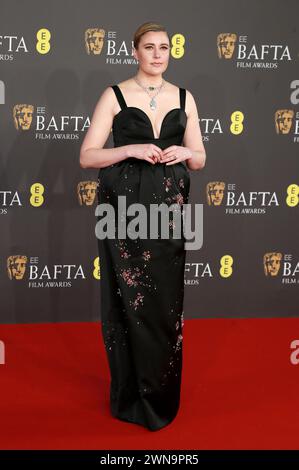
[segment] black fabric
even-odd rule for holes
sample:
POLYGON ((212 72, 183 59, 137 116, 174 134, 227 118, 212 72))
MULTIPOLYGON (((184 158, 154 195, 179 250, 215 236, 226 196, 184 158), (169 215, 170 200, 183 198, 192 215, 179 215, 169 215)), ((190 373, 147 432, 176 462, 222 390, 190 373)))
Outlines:
MULTIPOLYGON (((170 423, 177 414, 180 403, 182 360, 184 277, 185 256, 184 237, 162 239, 159 225, 159 235, 157 239, 150 238, 133 240, 128 236, 122 240, 116 230, 116 239, 98 239, 101 283, 101 309, 102 331, 111 374, 110 395, 110 407, 112 415, 121 420, 141 425, 153 431, 160 429, 170 423)), ((182 204, 188 202, 190 182, 189 172, 184 162, 167 166, 163 163, 153 164, 130 156, 121 162, 100 169, 98 177, 98 203, 111 203, 115 210, 116 217, 123 217, 126 224, 136 216, 128 216, 118 211, 118 196, 126 196, 126 208, 133 203, 142 203, 147 209, 149 231, 149 208, 152 203, 178 204, 179 216, 183 217, 182 204)), ((150 118, 139 108, 127 106, 119 86, 113 85, 114 90, 122 110, 114 117, 113 126, 114 146, 152 142, 163 149, 171 145, 182 145, 187 119, 185 109, 185 89, 179 88, 181 108, 171 109, 164 118, 159 138, 155 138, 150 118)), ((170 217, 170 236, 174 218, 170 217)))

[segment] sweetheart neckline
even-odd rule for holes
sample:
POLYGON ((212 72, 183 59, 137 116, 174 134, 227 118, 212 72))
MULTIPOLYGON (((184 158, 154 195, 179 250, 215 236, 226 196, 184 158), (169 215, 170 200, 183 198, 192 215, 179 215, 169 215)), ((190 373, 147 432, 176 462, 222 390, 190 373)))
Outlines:
POLYGON ((164 122, 166 118, 171 112, 179 110, 185 113, 185 114, 187 118, 187 114, 185 110, 186 109, 180 108, 182 107, 173 108, 166 113, 162 120, 159 136, 156 138, 154 134, 154 129, 151 120, 146 112, 144 111, 140 108, 133 106, 125 106, 127 107, 121 109, 116 115, 114 115, 113 121, 114 121, 116 117, 120 115, 121 113, 127 109, 135 109, 139 111, 144 115, 145 115, 150 125, 153 138, 153 140, 160 140, 163 129, 164 122))

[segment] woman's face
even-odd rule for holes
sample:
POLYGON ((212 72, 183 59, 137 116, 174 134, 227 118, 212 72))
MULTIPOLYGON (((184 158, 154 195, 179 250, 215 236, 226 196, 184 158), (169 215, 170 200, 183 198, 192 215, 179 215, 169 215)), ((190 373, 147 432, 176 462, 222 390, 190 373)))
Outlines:
POLYGON ((170 48, 168 36, 165 32, 151 31, 144 34, 141 38, 139 44, 138 49, 133 49, 134 58, 138 60, 140 69, 149 74, 156 75, 161 75, 167 68, 169 60, 170 48))

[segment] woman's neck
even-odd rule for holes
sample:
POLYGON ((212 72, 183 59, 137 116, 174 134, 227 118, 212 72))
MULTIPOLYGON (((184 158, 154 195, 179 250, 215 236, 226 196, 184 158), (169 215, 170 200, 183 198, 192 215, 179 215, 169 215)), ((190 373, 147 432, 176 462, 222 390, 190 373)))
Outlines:
POLYGON ((138 72, 135 76, 143 86, 147 87, 150 86, 158 87, 162 84, 162 80, 163 80, 162 74, 158 75, 154 75, 146 74, 142 72, 138 72))

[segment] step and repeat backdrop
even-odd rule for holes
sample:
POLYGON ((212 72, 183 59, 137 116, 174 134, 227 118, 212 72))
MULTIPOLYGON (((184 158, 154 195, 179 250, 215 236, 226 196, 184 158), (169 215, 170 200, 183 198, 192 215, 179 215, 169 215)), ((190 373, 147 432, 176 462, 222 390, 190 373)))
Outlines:
MULTIPOLYGON (((191 91, 197 103, 201 130, 207 155, 206 166, 202 171, 190 171, 191 181, 190 203, 203 204, 203 245, 199 250, 187 251, 185 275, 185 318, 298 316, 299 312, 298 296, 299 280, 298 212, 299 180, 299 39, 298 28, 299 3, 295 1, 224 2, 209 0, 178 2, 103 1, 88 0, 84 3, 51 1, 47 3, 7 1, 1 3, 0 32, 0 125, 1 309, 0 323, 91 321, 101 320, 100 301, 101 267, 95 235, 98 169, 81 169, 79 162, 80 146, 89 127, 94 107, 105 88, 135 75, 138 67, 132 53, 133 35, 138 26, 149 20, 165 25, 171 39, 171 56, 164 79, 191 91)), ((104 147, 113 146, 112 133, 104 147)))

